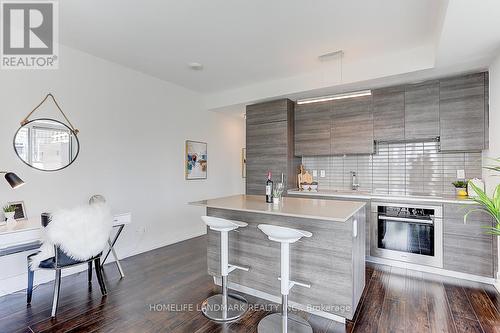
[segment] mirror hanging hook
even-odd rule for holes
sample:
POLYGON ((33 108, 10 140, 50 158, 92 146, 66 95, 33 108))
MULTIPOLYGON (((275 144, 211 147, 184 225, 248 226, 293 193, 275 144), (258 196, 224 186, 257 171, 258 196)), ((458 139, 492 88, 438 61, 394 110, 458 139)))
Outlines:
POLYGON ((79 132, 79 130, 75 128, 69 120, 68 118, 62 110, 52 93, 48 93, 45 97, 28 115, 20 122, 21 126, 25 125, 29 122, 29 118, 44 102, 50 97, 69 125, 73 134, 77 135, 79 132))

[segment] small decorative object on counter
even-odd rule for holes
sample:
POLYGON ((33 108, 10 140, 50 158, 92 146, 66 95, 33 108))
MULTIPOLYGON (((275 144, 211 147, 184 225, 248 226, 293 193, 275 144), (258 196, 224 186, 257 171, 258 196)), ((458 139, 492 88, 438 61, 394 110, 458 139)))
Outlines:
POLYGON ((467 181, 459 180, 452 183, 455 187, 457 196, 462 196, 460 197, 467 196, 467 189, 468 183, 467 181))
POLYGON ((10 205, 7 205, 3 207, 3 209, 4 215, 6 219, 4 223, 2 225, 6 224, 7 223, 11 223, 15 222, 14 216, 15 216, 16 209, 15 207, 10 205))
POLYGON ((310 172, 306 170, 304 175, 303 176, 303 183, 309 184, 313 182, 313 176, 309 173, 310 172))
POLYGON ((282 196, 284 191, 284 184, 279 182, 273 190, 273 204, 275 205, 279 205, 282 196))
POLYGON ((298 176, 298 184, 299 190, 311 191, 316 192, 318 189, 318 182, 314 182, 313 179, 312 175, 306 170, 304 170, 304 166, 302 164, 300 167, 300 172, 298 176))
POLYGON ((317 192, 318 190, 318 183, 316 182, 313 182, 309 183, 302 183, 301 185, 301 189, 305 191, 313 192, 317 192))
POLYGON ((480 189, 483 193, 485 189, 485 185, 484 183, 481 179, 475 178, 468 181, 467 192, 469 197, 472 198, 476 198, 479 196, 477 192, 474 189, 471 184, 475 185, 475 187, 479 189, 480 189))
POLYGON ((299 172, 297 176, 297 184, 299 189, 301 189, 301 184, 304 182, 303 179, 305 172, 304 165, 301 164, 299 167, 299 172))
POLYGON ((272 202, 273 182, 271 178, 272 178, 272 174, 271 171, 268 171, 267 179, 266 184, 266 203, 272 203, 272 202))

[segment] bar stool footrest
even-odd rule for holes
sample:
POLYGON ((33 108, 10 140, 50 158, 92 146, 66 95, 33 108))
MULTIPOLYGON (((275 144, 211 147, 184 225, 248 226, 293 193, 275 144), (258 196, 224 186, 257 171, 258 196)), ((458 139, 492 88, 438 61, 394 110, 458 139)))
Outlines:
MULTIPOLYGON (((288 291, 289 290, 291 290, 295 285, 300 286, 306 288, 311 288, 311 284, 309 283, 301 282, 290 280, 289 285, 288 291)), ((281 281, 281 277, 278 277, 278 280, 281 281)))
POLYGON ((238 269, 238 270, 249 271, 249 267, 242 266, 230 264, 228 266, 228 273, 230 273, 235 270, 238 269))

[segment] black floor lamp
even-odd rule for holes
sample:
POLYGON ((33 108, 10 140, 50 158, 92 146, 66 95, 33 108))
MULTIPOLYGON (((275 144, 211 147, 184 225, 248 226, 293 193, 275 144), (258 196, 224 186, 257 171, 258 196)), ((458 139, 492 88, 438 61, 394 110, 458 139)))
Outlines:
POLYGON ((17 188, 23 185, 24 185, 24 181, 20 178, 14 173, 10 172, 0 171, 0 174, 5 174, 5 178, 6 180, 13 189, 17 188))

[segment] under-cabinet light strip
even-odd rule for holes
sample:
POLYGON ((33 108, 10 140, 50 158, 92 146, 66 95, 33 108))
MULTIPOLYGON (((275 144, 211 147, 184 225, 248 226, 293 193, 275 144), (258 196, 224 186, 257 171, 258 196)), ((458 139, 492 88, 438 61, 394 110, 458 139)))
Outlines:
POLYGON ((319 97, 311 98, 297 100, 297 104, 307 104, 335 100, 342 99, 351 98, 371 95, 371 90, 362 90, 364 91, 360 91, 333 95, 319 97))

